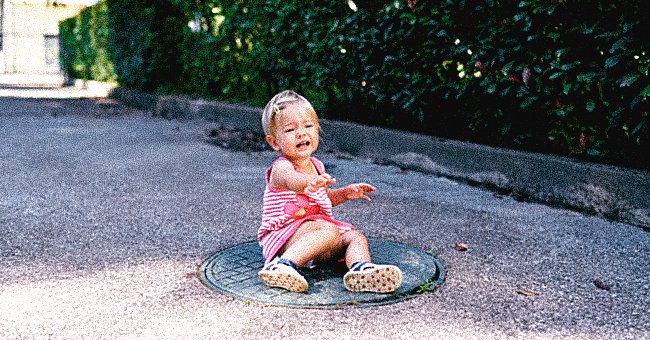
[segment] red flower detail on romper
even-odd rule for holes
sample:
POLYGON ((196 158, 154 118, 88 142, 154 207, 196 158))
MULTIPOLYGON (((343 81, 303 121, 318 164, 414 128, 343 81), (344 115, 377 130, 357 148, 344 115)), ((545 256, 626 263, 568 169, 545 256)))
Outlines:
POLYGON ((320 212, 320 207, 314 205, 310 205, 308 196, 304 194, 296 194, 296 203, 292 202, 285 203, 284 212, 297 218, 301 218, 305 216, 310 215, 316 214, 320 212))

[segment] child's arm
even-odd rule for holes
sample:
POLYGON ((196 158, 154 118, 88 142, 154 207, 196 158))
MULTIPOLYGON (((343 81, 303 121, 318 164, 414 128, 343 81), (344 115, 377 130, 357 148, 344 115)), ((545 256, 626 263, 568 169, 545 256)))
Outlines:
POLYGON ((310 175, 301 173, 295 170, 291 162, 282 160, 277 162, 272 168, 269 180, 271 187, 278 189, 285 189, 300 193, 307 191, 308 192, 313 192, 322 187, 326 187, 337 182, 327 174, 319 175, 310 175))
POLYGON ((376 188, 371 185, 364 183, 357 183, 355 184, 351 184, 347 186, 342 188, 330 189, 328 187, 327 192, 329 197, 332 203, 332 207, 338 205, 348 200, 357 199, 363 199, 370 202, 371 198, 365 194, 368 193, 376 193, 376 188))

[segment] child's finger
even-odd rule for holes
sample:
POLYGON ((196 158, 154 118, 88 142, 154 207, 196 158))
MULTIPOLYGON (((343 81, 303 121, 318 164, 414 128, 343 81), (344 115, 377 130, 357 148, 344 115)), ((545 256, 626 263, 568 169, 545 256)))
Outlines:
POLYGON ((368 184, 364 183, 360 183, 355 185, 355 186, 364 192, 374 193, 376 190, 376 188, 368 184))
POLYGON ((362 186, 364 191, 373 193, 377 190, 376 189, 374 186, 364 183, 359 184, 362 186))

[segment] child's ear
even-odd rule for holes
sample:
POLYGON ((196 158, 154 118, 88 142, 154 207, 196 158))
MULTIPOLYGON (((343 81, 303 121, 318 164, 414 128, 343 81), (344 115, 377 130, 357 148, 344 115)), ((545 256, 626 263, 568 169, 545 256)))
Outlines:
POLYGON ((279 151, 280 148, 279 147, 276 142, 275 137, 271 135, 266 135, 266 137, 265 137, 267 142, 274 150, 279 151))

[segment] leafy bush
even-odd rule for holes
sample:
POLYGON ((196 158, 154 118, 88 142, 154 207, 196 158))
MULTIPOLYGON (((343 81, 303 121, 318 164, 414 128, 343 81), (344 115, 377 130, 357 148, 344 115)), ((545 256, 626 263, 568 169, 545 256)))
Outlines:
POLYGON ((559 154, 650 169, 648 158, 650 131, 648 100, 650 95, 648 41, 643 35, 650 27, 645 17, 650 5, 640 0, 621 2, 573 0, 451 1, 396 0, 392 1, 239 0, 235 1, 206 0, 108 1, 109 47, 118 78, 122 84, 160 93, 186 93, 261 106, 279 89, 293 88, 309 97, 323 116, 496 145, 559 154))
POLYGON ((69 77, 86 80, 90 79, 111 82, 117 80, 113 68, 113 64, 107 50, 108 27, 105 14, 107 9, 106 2, 101 2, 94 6, 82 10, 78 16, 64 20, 59 25, 61 46, 60 61, 63 70, 69 77))
POLYGON ((119 82, 126 86, 138 88, 147 91, 175 91, 183 81, 181 60, 182 48, 181 43, 188 32, 187 21, 179 5, 173 1, 163 0, 112 0, 107 2, 107 20, 110 31, 108 36, 109 50, 119 82))
POLYGON ((84 66, 81 62, 79 54, 77 41, 75 36, 74 29, 77 21, 77 17, 72 17, 59 23, 59 40, 60 48, 59 59, 61 67, 67 76, 78 79, 82 79, 86 77, 84 70, 84 66))

